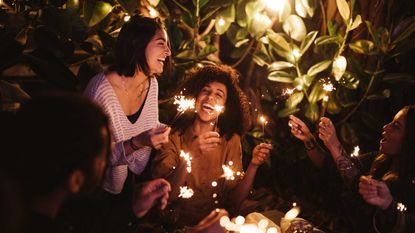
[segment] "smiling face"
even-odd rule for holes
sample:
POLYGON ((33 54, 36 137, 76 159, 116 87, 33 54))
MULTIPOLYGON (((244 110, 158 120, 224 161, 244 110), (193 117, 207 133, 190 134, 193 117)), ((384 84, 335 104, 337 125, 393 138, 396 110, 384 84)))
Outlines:
POLYGON ((401 152, 403 139, 405 134, 406 124, 406 118, 408 110, 407 109, 403 109, 397 113, 394 118, 393 121, 383 127, 383 131, 382 135, 383 137, 380 142, 380 152, 390 155, 397 155, 401 152))
POLYGON ((161 74, 163 71, 164 63, 167 57, 171 55, 171 52, 169 47, 168 42, 167 34, 165 30, 157 30, 155 34, 148 44, 146 48, 145 54, 150 73, 151 74, 161 74))
POLYGON ((227 91, 226 86, 222 83, 216 81, 206 84, 199 93, 196 99, 195 107, 198 115, 198 119, 204 122, 210 122, 214 121, 218 117, 219 113, 215 108, 215 106, 224 107, 227 99, 227 91))

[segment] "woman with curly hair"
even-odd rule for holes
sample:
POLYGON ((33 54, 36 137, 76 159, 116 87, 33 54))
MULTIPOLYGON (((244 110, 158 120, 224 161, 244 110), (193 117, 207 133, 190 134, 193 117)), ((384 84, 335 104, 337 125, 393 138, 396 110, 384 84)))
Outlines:
POLYGON ((176 222, 179 226, 194 225, 216 208, 227 207, 233 210, 238 210, 242 202, 247 196, 259 166, 264 163, 271 150, 271 145, 263 143, 256 146, 252 152, 252 158, 245 174, 243 176, 241 138, 250 127, 249 102, 238 85, 238 75, 234 69, 225 65, 216 65, 195 69, 185 81, 182 89, 184 95, 195 98, 195 112, 184 114, 173 128, 169 140, 156 155, 152 165, 153 176, 166 178, 171 183, 172 191, 170 198, 171 209, 173 209, 176 222), (186 186, 193 190, 193 196, 189 198, 181 198, 180 189, 186 186), (229 167, 236 173, 232 176, 223 177, 225 166, 229 167), (180 155, 182 151, 190 154, 191 160, 183 159, 180 155), (223 106, 224 110, 222 114, 215 110, 215 106, 223 106))

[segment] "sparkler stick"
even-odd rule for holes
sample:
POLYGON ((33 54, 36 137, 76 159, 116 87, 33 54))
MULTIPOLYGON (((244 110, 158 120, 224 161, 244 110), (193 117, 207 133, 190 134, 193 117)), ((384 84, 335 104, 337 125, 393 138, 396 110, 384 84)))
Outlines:
POLYGON ((186 162, 187 168, 186 168, 189 174, 191 171, 191 163, 192 157, 190 157, 190 153, 186 153, 182 150, 181 149, 180 156, 180 157, 184 158, 184 159, 186 162))
POLYGON ((173 125, 174 123, 185 111, 190 110, 195 108, 195 99, 193 98, 186 98, 186 97, 182 95, 178 95, 174 97, 175 99, 173 103, 173 104, 177 105, 177 112, 170 125, 173 125))
POLYGON ((217 115, 214 126, 214 131, 218 131, 218 121, 220 113, 222 113, 222 112, 224 108, 224 106, 219 105, 215 105, 214 108, 217 114, 217 115))
POLYGON ((326 95, 323 97, 322 108, 320 116, 321 117, 319 118, 324 117, 328 104, 331 92, 334 90, 335 90, 335 88, 331 82, 329 80, 327 83, 323 83, 323 90, 326 91, 326 95))

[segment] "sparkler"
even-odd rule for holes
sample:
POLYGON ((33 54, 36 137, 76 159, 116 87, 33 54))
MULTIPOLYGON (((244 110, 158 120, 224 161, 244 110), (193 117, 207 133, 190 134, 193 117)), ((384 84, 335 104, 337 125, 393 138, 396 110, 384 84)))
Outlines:
POLYGON ((262 127, 262 134, 264 138, 265 136, 265 126, 268 122, 265 117, 266 116, 261 115, 259 118, 260 123, 261 121, 262 127))
POLYGON ((187 199, 193 196, 194 192, 192 189, 187 187, 188 186, 181 186, 179 187, 180 189, 180 194, 178 195, 179 199, 180 197, 186 199, 187 199))
POLYGON ((215 105, 214 108, 215 112, 216 110, 217 115, 214 126, 214 131, 217 131, 218 123, 219 116, 222 112, 224 110, 224 106, 219 105, 215 105))
POLYGON ((407 209, 407 207, 402 203, 398 202, 397 205, 397 210, 401 212, 405 212, 407 209))
POLYGON ((227 180, 234 180, 235 178, 234 174, 235 174, 233 170, 228 166, 226 165, 222 165, 223 172, 224 172, 221 177, 223 177, 227 180))
POLYGON ((186 168, 189 174, 191 171, 191 163, 192 157, 190 157, 190 153, 186 153, 182 150, 181 149, 180 156, 181 157, 186 161, 187 168, 186 168))
MULTIPOLYGON (((174 123, 185 111, 190 110, 195 108, 195 99, 193 98, 186 98, 185 96, 181 95, 176 95, 178 96, 174 96, 174 100, 173 104, 177 105, 177 112, 176 116, 173 119, 171 124, 169 125, 173 125, 174 123)), ((181 93, 182 95, 182 92, 181 93)))
POLYGON ((355 146, 354 149, 354 150, 351 154, 350 156, 353 158, 355 158, 358 162, 361 168, 363 167, 363 165, 361 161, 360 162, 359 153, 360 149, 359 146, 355 146))
POLYGON ((326 110, 329 101, 330 95, 331 92, 336 89, 330 81, 326 82, 328 83, 323 83, 323 90, 326 91, 326 94, 323 98, 322 109, 320 118, 323 117, 324 117, 326 110))

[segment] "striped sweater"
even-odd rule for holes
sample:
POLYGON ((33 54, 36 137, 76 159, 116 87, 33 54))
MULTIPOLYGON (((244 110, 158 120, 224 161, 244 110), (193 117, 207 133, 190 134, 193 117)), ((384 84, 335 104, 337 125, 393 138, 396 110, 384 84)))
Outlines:
POLYGON ((121 106, 114 90, 104 73, 100 73, 91 79, 84 93, 88 97, 100 105, 109 117, 111 132, 112 130, 112 138, 114 145, 114 150, 109 160, 109 165, 106 172, 103 184, 103 189, 113 194, 117 194, 121 192, 125 181, 127 177, 128 169, 138 175, 142 173, 149 160, 151 149, 150 147, 144 147, 137 150, 127 157, 124 150, 123 141, 128 140, 132 137, 150 129, 155 128, 160 126, 158 115, 158 83, 155 77, 150 79, 150 88, 140 115, 135 123, 131 123, 128 119, 121 106))

